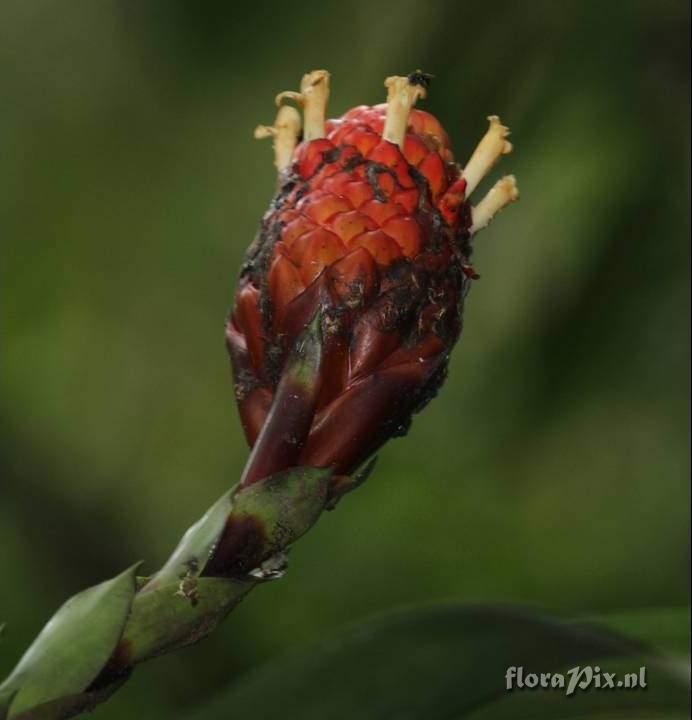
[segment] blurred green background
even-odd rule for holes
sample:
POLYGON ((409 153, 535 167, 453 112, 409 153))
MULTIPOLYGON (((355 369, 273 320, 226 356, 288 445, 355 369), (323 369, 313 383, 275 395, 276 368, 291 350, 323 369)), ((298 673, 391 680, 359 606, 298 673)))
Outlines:
POLYGON ((481 2, 368 1, 279 3, 4 0, 0 13, 3 262, 0 511, 0 618, 9 622, 0 648, 0 678, 6 674, 55 608, 68 596, 143 557, 154 571, 189 525, 240 475, 247 453, 234 406, 222 330, 240 260, 273 191, 271 147, 251 140, 255 124, 272 121, 275 92, 297 88, 302 72, 322 66, 332 71, 332 113, 384 99, 383 77, 421 68, 437 76, 424 106, 444 123, 463 162, 486 128, 485 116, 496 112, 512 128, 515 151, 494 174, 515 172, 523 198, 478 238, 475 260, 482 277, 470 293, 464 331, 445 390, 414 423, 410 436, 387 445, 374 476, 296 546, 286 578, 256 590, 212 639, 138 669, 129 685, 93 715, 99 720, 129 717, 163 718, 197 704, 250 666, 379 610, 442 599, 521 603, 559 611, 583 613, 688 603, 689 265, 689 4, 684 0, 481 2))

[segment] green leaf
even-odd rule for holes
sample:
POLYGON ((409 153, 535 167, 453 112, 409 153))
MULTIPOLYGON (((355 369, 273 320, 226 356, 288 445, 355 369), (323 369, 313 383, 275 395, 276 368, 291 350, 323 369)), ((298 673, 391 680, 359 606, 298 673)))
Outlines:
POLYGON ((283 551, 308 530, 317 520, 325 508, 329 482, 333 472, 329 468, 295 467, 263 479, 237 492, 233 499, 233 507, 219 542, 212 556, 207 563, 204 574, 210 576, 230 576, 242 578, 260 566, 274 555, 283 551))
POLYGON ((657 608, 651 609, 632 610, 594 617, 593 621, 607 625, 610 629, 645 642, 660 651, 683 655, 689 653, 690 622, 690 612, 688 608, 657 608))
POLYGON ((686 711, 687 686, 658 659, 651 658, 645 645, 592 624, 567 622, 512 608, 451 605, 402 612, 368 621, 330 640, 279 658, 237 682, 226 694, 205 711, 195 716, 196 720, 224 720, 230 716, 249 716, 272 720, 296 717, 302 720, 384 720, 392 718, 399 720, 494 720, 502 718, 604 718, 624 707, 628 717, 650 717, 652 712, 672 714, 686 711), (565 671, 574 666, 597 663, 606 671, 634 672, 648 662, 650 682, 648 691, 622 690, 584 693, 575 702, 576 694, 568 698, 556 690, 506 691, 506 668, 520 666, 533 673, 565 671))
POLYGON ((15 696, 17 692, 16 690, 9 690, 5 691, 0 691, 0 720, 6 720, 9 712, 9 709, 15 696))
POLYGON ((193 585, 196 578, 206 575, 243 575, 274 554, 283 550, 311 527, 325 508, 329 479, 333 472, 329 469, 295 467, 268 477, 238 492, 236 487, 226 493, 187 531, 166 563, 140 591, 143 595, 157 588, 182 582, 193 585), (224 549, 232 555, 237 567, 229 567, 216 550, 223 535, 227 538, 224 549), (229 534, 239 546, 231 544, 228 539, 229 534))
POLYGON ((194 643, 213 631, 239 601, 254 587, 255 583, 230 579, 202 577, 191 581, 176 581, 136 596, 123 637, 123 661, 127 666, 180 647, 194 643))
POLYGON ((125 667, 176 648, 196 642, 215 628, 227 614, 265 575, 270 578, 280 576, 271 560, 312 526, 324 509, 331 470, 297 467, 271 476, 239 492, 232 490, 222 496, 199 521, 188 530, 163 568, 147 582, 136 596, 123 638, 118 661, 125 667), (204 576, 219 559, 213 552, 225 532, 233 539, 227 543, 235 560, 242 558, 244 565, 238 568, 221 565, 225 574, 238 576, 229 578, 204 576))
POLYGON ((73 695, 67 695, 55 700, 37 705, 26 711, 14 716, 13 720, 55 720, 74 717, 93 708, 100 703, 108 699, 127 679, 129 675, 125 674, 113 682, 97 689, 73 695))
POLYGON ((253 516, 261 519, 267 529, 270 552, 275 552, 284 549, 310 529, 325 508, 329 479, 333 474, 331 468, 295 467, 271 476, 246 488, 236 496, 233 514, 244 517, 253 516))
POLYGON ((16 691, 8 717, 13 718, 34 706, 84 691, 97 676, 109 658, 120 638, 134 597, 136 565, 117 576, 70 598, 56 613, 23 656, 13 672, 0 687, 0 697, 16 691))
POLYGON ((171 583, 177 583, 184 578, 192 579, 198 577, 204 569, 212 551, 222 533, 233 506, 234 487, 223 495, 198 521, 187 530, 174 551, 163 567, 152 577, 141 591, 145 593, 171 583))

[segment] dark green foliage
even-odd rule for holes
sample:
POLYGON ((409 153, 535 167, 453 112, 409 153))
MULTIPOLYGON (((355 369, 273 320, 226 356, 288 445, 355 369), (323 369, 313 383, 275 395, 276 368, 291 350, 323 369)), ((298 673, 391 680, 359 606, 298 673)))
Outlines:
MULTIPOLYGON (((614 717, 623 711, 626 717, 686 718, 689 687, 684 677, 686 663, 658 655, 656 638, 650 638, 652 646, 610 632, 602 622, 594 625, 546 617, 515 608, 449 605, 407 611, 381 617, 356 626, 316 645, 286 654, 238 681, 231 689, 195 716, 193 720, 224 720, 231 715, 276 720, 292 718, 303 720, 391 720, 463 720, 475 720, 580 718, 586 720, 614 717), (523 666, 527 673, 566 672, 574 666, 599 666, 603 671, 624 674, 646 666, 647 689, 633 690, 578 690, 567 698, 561 689, 507 691, 505 675, 508 666, 523 666)), ((678 637, 684 637, 689 629, 689 619, 682 610, 676 616, 678 637)))

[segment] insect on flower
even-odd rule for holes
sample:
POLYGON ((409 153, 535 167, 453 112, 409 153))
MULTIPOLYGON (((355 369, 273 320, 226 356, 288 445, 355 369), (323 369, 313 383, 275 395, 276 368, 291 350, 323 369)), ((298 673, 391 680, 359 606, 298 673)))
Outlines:
POLYGON ((428 93, 431 76, 421 72, 386 78, 387 103, 357 106, 336 119, 325 120, 330 74, 321 69, 304 75, 299 92, 281 92, 277 97, 278 113, 274 125, 257 127, 255 137, 273 137, 279 186, 242 267, 233 311, 225 329, 234 374, 237 401, 246 437, 253 450, 240 485, 244 487, 290 466, 333 467, 336 476, 349 475, 391 437, 406 433, 412 416, 434 396, 445 378, 450 352, 461 331, 464 300, 476 272, 470 262, 472 238, 506 205, 519 197, 514 176, 503 177, 476 205, 469 198, 500 156, 512 150, 507 130, 496 116, 489 117, 489 129, 464 167, 455 163, 448 136, 436 117, 413 106, 428 93))

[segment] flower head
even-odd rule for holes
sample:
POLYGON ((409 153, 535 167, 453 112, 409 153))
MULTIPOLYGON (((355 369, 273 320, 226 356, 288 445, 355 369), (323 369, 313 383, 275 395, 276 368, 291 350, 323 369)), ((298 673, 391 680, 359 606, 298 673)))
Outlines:
POLYGON ((448 135, 434 116, 413 106, 426 95, 431 77, 421 72, 386 78, 387 103, 355 107, 338 119, 325 120, 330 75, 321 69, 304 75, 300 91, 278 94, 279 111, 275 125, 256 129, 256 136, 273 136, 279 188, 247 253, 226 335, 234 372, 237 399, 244 430, 253 451, 242 481, 244 486, 291 465, 332 467, 337 475, 349 474, 392 436, 406 433, 412 415, 434 396, 445 377, 450 352, 461 331, 464 300, 472 280, 478 277, 470 262, 472 236, 518 195, 513 175, 502 178, 474 208, 468 198, 501 155, 511 151, 507 130, 494 115, 487 133, 463 168, 455 163, 448 135), (285 102, 295 101, 303 112, 301 134, 301 116, 285 102))

